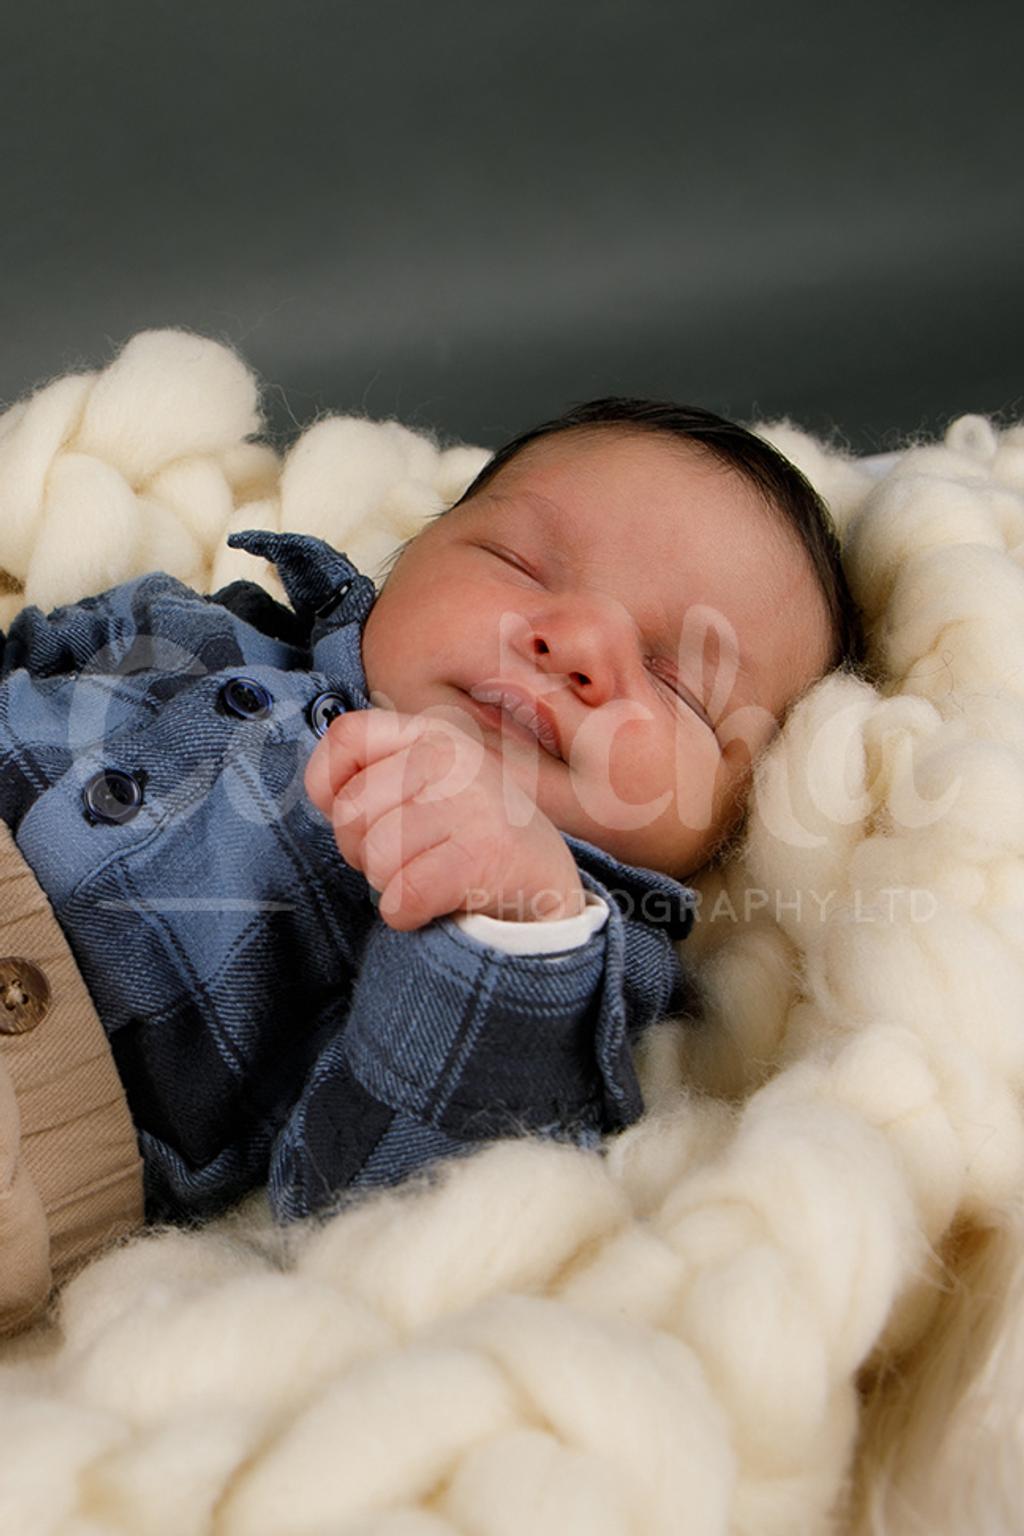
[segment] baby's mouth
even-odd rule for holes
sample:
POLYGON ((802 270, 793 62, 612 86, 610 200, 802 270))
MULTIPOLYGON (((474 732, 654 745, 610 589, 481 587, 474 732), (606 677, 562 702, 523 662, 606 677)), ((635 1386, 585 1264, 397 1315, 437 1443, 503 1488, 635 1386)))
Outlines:
POLYGON ((473 713, 482 723, 502 733, 539 745, 550 755, 560 761, 562 757, 555 729, 527 701, 497 687, 478 686, 471 691, 466 691, 466 697, 473 713))

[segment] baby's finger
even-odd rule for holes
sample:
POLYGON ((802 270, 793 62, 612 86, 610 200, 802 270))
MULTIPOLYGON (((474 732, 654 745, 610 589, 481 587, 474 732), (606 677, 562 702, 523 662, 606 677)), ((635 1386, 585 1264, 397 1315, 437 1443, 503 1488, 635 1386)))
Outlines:
POLYGON ((441 807, 404 802, 380 816, 363 836, 356 836, 350 849, 339 840, 341 851, 348 861, 361 870, 370 885, 382 894, 400 870, 423 852, 450 837, 453 831, 450 817, 445 815, 441 807))
POLYGON ((464 852, 449 835, 414 855, 395 873, 382 890, 378 909, 383 920, 396 931, 414 931, 432 920, 460 909, 466 897, 468 868, 464 852))
POLYGON ((461 775, 452 770, 456 753, 452 742, 442 734, 421 735, 408 745, 356 772, 334 798, 330 814, 336 830, 348 826, 362 835, 381 816, 406 801, 442 802, 467 787, 472 777, 465 767, 461 775))
MULTIPOLYGON (((391 813, 400 811, 429 777, 423 757, 407 748, 356 773, 330 804, 328 813, 339 851, 349 864, 367 874, 375 888, 381 889, 369 873, 367 841, 376 826, 391 813)), ((400 849, 395 849, 395 864, 400 861, 400 849)))
POLYGON ((306 790, 311 800, 328 817, 334 797, 352 775, 412 741, 423 731, 425 723, 422 717, 374 708, 369 710, 349 711, 335 718, 307 761, 304 778, 306 790))

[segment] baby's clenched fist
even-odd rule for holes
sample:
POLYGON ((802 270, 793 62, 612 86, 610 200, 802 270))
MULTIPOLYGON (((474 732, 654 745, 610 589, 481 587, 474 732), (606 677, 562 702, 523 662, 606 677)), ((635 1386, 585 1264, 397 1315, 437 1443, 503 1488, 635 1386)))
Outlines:
POLYGON ((586 897, 571 852, 555 826, 480 742, 447 722, 427 716, 373 708, 338 715, 317 745, 306 766, 305 785, 312 802, 330 819, 340 853, 380 894, 380 915, 392 928, 411 931, 452 912, 471 911, 512 920, 560 918, 582 912, 586 897))

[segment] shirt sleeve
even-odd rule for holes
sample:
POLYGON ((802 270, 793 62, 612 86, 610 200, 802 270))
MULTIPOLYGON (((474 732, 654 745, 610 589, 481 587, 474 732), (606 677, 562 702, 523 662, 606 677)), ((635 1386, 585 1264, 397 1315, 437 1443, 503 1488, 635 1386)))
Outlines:
POLYGON ((632 1060, 632 1043, 644 1028, 668 1012, 681 994, 682 966, 668 933, 622 913, 597 879, 581 869, 583 887, 605 904, 606 918, 581 944, 543 953, 511 953, 482 942, 451 917, 402 933, 378 921, 368 937, 346 1027, 321 1052, 272 1150, 269 1183, 270 1200, 280 1217, 298 1217, 329 1203, 341 1189, 395 1183, 434 1159, 467 1152, 485 1140, 508 1135, 539 1134, 589 1147, 640 1117, 643 1103, 632 1060))
POLYGON ((23 668, 34 677, 57 676, 75 672, 87 666, 117 634, 117 626, 111 612, 110 593, 105 593, 68 605, 56 607, 45 615, 37 605, 29 605, 17 613, 5 635, 0 630, 0 680, 14 671, 23 668))

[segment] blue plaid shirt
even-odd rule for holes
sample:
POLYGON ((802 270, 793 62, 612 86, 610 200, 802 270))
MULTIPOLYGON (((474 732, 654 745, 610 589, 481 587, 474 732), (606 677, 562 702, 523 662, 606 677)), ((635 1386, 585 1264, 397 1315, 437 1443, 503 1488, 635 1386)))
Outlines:
POLYGON ((582 946, 556 956, 507 954, 472 938, 450 917, 403 934, 380 920, 366 878, 343 862, 328 822, 304 793, 304 768, 316 742, 338 710, 369 708, 360 639, 376 590, 345 556, 313 536, 252 531, 230 536, 228 543, 275 562, 292 608, 277 603, 255 582, 240 581, 206 597, 164 573, 152 573, 51 613, 25 607, 0 643, 0 813, 53 906, 108 1035, 137 1129, 145 1169, 147 1218, 164 1220, 211 1214, 266 1181, 275 1213, 286 1219, 318 1209, 343 1188, 394 1182, 426 1162, 503 1135, 533 1132, 593 1145, 643 1112, 630 1046, 644 1026, 684 1005, 691 985, 672 945, 691 928, 693 892, 665 875, 624 865, 592 845, 566 835, 584 886, 609 902, 609 919, 582 946))

